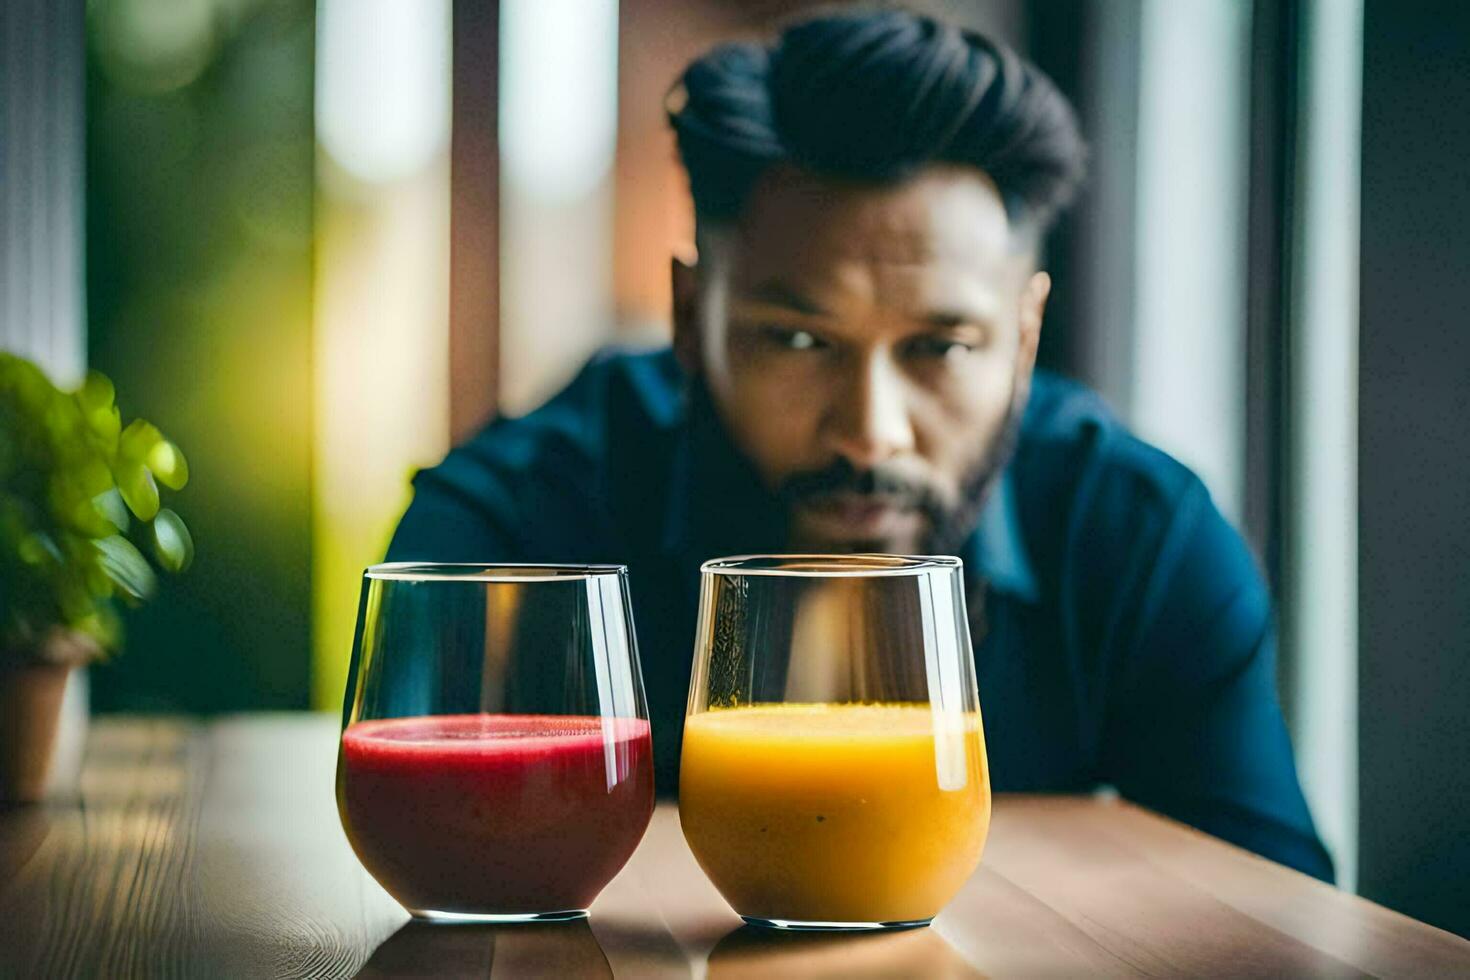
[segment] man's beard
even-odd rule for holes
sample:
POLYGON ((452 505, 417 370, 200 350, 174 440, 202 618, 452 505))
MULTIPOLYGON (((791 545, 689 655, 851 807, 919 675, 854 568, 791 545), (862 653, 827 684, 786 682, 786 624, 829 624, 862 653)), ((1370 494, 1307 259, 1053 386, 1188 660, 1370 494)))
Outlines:
MULTIPOLYGON (((839 495, 851 495, 899 509, 919 512, 926 528, 919 549, 928 554, 957 554, 976 527, 990 493, 1015 450, 1028 392, 1027 386, 1017 385, 1001 426, 979 460, 962 478, 958 493, 952 502, 935 485, 885 464, 859 471, 842 457, 820 470, 795 473, 783 480, 773 496, 786 515, 788 529, 792 526, 791 516, 799 507, 839 495)), ((743 455, 699 379, 693 379, 696 397, 690 399, 690 410, 698 417, 699 427, 712 426, 732 452, 743 455)), ((892 545, 882 540, 847 539, 840 542, 821 542, 822 549, 856 553, 892 551, 892 545)), ((788 540, 788 545, 809 549, 812 543, 788 540)), ((748 458, 741 461, 755 470, 748 458)))
MULTIPOLYGON (((999 431, 980 459, 962 478, 958 494, 951 503, 935 486, 884 464, 859 472, 843 457, 821 470, 794 474, 782 482, 777 495, 789 513, 805 504, 840 494, 856 496, 904 510, 916 511, 922 516, 926 530, 920 542, 920 551, 930 554, 957 554, 978 523, 980 514, 994 485, 1015 449, 1022 407, 1013 400, 999 431)), ((873 552, 891 550, 891 546, 880 540, 851 539, 842 543, 842 551, 873 552)))

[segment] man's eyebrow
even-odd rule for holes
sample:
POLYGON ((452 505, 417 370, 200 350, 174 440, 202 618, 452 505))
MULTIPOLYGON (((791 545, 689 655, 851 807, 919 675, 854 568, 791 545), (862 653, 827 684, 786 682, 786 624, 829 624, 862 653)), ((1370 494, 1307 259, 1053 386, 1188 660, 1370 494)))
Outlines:
POLYGON ((974 315, 954 310, 937 310, 926 314, 921 318, 925 325, 932 329, 939 330, 948 330, 975 323, 981 319, 974 315))
MULTIPOLYGON (((807 316, 832 318, 836 315, 816 301, 780 281, 772 280, 761 284, 741 297, 747 301, 781 307, 807 316)), ((952 307, 945 307, 915 316, 927 328, 933 330, 950 330, 969 325, 987 325, 990 321, 988 315, 978 310, 968 310, 952 307)))
POLYGON ((834 316, 830 311, 814 300, 777 281, 767 281, 746 294, 741 298, 787 308, 799 313, 812 316, 827 317, 834 316))

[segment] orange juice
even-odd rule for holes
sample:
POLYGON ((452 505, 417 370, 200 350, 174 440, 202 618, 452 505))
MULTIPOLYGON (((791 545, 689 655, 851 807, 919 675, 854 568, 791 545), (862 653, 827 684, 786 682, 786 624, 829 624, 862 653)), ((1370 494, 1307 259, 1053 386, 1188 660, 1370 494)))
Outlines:
POLYGON ((937 714, 926 704, 777 704, 718 709, 690 716, 686 721, 680 778, 680 816, 685 836, 700 865, 733 908, 744 917, 839 924, 928 921, 959 889, 979 862, 990 821, 990 793, 982 730, 978 713, 937 714))

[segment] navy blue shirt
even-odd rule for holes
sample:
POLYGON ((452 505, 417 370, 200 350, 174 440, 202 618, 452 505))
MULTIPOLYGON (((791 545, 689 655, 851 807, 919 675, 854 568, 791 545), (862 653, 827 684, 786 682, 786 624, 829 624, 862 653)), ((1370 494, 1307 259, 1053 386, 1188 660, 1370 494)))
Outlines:
MULTIPOLYGON (((1125 797, 1317 877, 1330 880, 1333 870, 1304 803, 1277 697, 1272 602, 1249 553, 1192 472, 1133 436, 1086 389, 1038 371, 1013 455, 961 554, 970 580, 977 677, 994 790, 1081 793, 1111 784, 1125 797)), ((497 420, 415 479, 415 496, 390 546, 389 559, 476 562, 614 562, 628 565, 661 791, 674 791, 694 636, 701 562, 714 556, 783 551, 784 517, 722 433, 708 432, 688 406, 690 388, 670 352, 599 354, 554 400, 523 418, 497 420)))

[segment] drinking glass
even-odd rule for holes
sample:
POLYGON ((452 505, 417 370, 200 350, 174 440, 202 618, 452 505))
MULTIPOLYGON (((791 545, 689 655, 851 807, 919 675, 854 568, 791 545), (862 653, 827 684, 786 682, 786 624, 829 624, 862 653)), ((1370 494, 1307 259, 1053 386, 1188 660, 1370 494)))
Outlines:
POLYGON ((687 841, 701 866, 735 911, 753 925, 791 929, 882 929, 926 925, 962 886, 979 862, 990 820, 990 789, 959 559, 943 557, 797 555, 730 558, 705 562, 680 776, 680 818, 687 841))
POLYGON ((578 918, 632 854, 650 821, 654 800, 651 738, 623 566, 446 565, 397 563, 374 566, 365 571, 336 772, 339 815, 354 851, 376 880, 417 918, 451 921, 514 922, 578 918))

